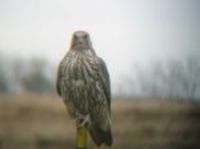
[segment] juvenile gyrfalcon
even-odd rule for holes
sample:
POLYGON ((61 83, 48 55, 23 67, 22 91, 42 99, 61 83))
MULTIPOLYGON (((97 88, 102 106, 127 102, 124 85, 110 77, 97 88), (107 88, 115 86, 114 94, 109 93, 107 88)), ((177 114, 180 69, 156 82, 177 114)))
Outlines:
POLYGON ((57 90, 58 94, 62 97, 67 107, 69 114, 81 125, 85 126, 89 132, 96 145, 99 146, 103 144, 110 146, 112 145, 111 122, 111 100, 110 81, 108 72, 106 66, 104 62, 101 58, 97 56, 92 46, 90 39, 89 34, 84 31, 76 31, 73 35, 70 49, 62 60, 60 64, 58 69, 57 84, 57 90))

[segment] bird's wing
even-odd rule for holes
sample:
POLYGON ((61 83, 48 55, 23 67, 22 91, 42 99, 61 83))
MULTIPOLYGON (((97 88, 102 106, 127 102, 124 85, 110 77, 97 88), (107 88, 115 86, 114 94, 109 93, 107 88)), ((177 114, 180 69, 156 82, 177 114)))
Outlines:
POLYGON ((111 99, 111 94, 110 79, 109 75, 105 62, 99 57, 97 57, 97 63, 99 67, 98 66, 99 70, 99 75, 101 83, 103 87, 103 92, 104 90, 105 95, 109 108, 110 111, 111 99))
POLYGON ((61 90, 62 86, 62 82, 64 74, 62 73, 64 73, 63 68, 62 61, 59 65, 57 74, 56 87, 58 95, 61 96, 62 94, 61 90))

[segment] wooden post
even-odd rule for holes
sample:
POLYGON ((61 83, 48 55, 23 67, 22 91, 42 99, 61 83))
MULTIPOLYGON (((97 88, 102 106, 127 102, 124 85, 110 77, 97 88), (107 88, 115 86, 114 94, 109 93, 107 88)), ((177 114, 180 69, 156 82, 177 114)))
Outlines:
POLYGON ((76 140, 76 149, 87 149, 87 130, 84 126, 80 126, 79 124, 79 126, 77 125, 76 140))

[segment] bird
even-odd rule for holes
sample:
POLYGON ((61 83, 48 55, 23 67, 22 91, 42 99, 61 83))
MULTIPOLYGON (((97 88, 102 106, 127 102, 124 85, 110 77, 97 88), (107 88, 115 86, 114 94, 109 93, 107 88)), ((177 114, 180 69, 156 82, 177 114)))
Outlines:
POLYGON ((112 129, 111 118, 111 95, 110 78, 108 70, 106 65, 103 59, 97 55, 92 45, 89 33, 83 30, 79 30, 74 32, 72 36, 70 48, 69 49, 61 61, 58 67, 58 71, 57 75, 56 86, 58 95, 62 98, 68 110, 69 115, 76 121, 77 131, 77 136, 79 144, 81 144, 80 142, 81 129, 85 137, 87 131, 96 145, 98 147, 103 145, 106 146, 111 147, 113 143, 112 129))

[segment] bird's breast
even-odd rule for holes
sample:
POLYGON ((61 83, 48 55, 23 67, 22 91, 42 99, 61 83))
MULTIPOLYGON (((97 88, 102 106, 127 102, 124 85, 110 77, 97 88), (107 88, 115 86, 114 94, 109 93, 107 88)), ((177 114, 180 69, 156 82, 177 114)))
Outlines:
POLYGON ((72 85, 76 87, 84 87, 85 85, 85 84, 84 80, 72 80, 72 85))
POLYGON ((81 55, 83 56, 77 56, 71 59, 68 63, 67 68, 67 72, 64 73, 69 76, 69 80, 73 81, 72 82, 72 85, 77 86, 82 86, 86 84, 90 83, 94 80, 95 76, 95 71, 94 67, 92 63, 93 60, 85 55, 81 55))

